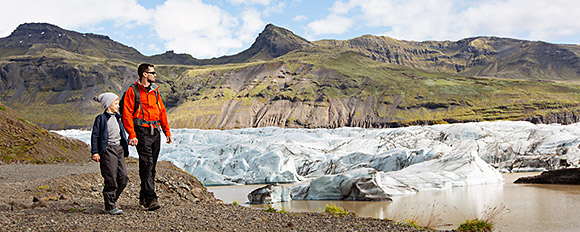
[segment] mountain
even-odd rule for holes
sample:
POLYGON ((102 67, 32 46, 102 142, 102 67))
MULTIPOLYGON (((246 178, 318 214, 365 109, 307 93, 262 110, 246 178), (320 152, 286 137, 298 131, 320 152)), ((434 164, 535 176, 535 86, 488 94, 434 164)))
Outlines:
POLYGON ((387 37, 367 35, 345 41, 326 40, 317 43, 325 49, 336 47, 348 48, 358 52, 367 57, 379 62, 387 63, 430 72, 440 72, 457 74, 463 76, 497 77, 502 78, 544 80, 574 80, 580 78, 580 46, 552 44, 538 41, 528 41, 494 37, 477 37, 464 39, 456 42, 444 41, 434 41, 418 42, 397 40, 387 37))
POLYGON ((0 55, 3 57, 7 56, 30 55, 42 54, 48 50, 62 50, 73 53, 95 57, 111 59, 125 59, 136 60, 145 58, 135 49, 111 40, 108 36, 99 35, 90 33, 82 34, 77 32, 66 30, 50 24, 42 23, 26 23, 17 27, 15 31, 10 36, 0 39, 0 55))
POLYGON ((79 140, 68 138, 46 130, 18 116, 18 114, 0 103, 0 135, 0 164, 7 163, 31 163, 35 164, 46 163, 51 163, 76 162, 81 163, 89 160, 90 151, 87 145, 79 140))
POLYGON ((250 48, 236 55, 228 57, 222 57, 214 60, 219 60, 217 63, 223 64, 228 63, 240 63, 258 61, 264 61, 279 57, 286 54, 291 51, 309 47, 314 45, 312 43, 301 37, 286 29, 275 26, 272 24, 268 24, 260 34, 250 48))
POLYGON ((367 35, 343 41, 333 40, 308 41, 286 29, 268 24, 248 49, 235 55, 209 59, 197 59, 188 54, 178 54, 172 51, 152 56, 145 56, 132 48, 111 40, 105 36, 67 31, 52 24, 21 24, 11 35, 0 40, 0 101, 19 112, 28 120, 50 129, 87 128, 101 110, 94 99, 100 92, 111 91, 120 95, 136 78, 135 70, 140 62, 150 62, 156 64, 162 95, 169 110, 170 123, 172 127, 229 129, 233 128, 275 126, 286 127, 384 127, 493 120, 525 120, 544 123, 576 123, 580 117, 580 90, 577 84, 580 77, 579 46, 492 37, 476 37, 455 41, 429 41, 419 42, 398 40, 388 37, 367 35))

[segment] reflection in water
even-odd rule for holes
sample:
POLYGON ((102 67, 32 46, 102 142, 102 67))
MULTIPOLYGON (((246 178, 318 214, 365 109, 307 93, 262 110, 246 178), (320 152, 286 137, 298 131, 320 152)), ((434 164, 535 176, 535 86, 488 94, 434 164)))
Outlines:
MULTIPOLYGON (((273 204, 274 208, 297 212, 304 211, 323 212, 327 204, 336 204, 362 217, 385 218, 401 221, 408 220, 414 220, 423 225, 428 225, 440 229, 448 229, 455 228, 467 219, 480 218, 496 209, 499 213, 494 220, 497 231, 579 231, 580 222, 577 218, 580 213, 580 186, 570 185, 549 185, 513 184, 513 181, 519 177, 540 174, 538 173, 516 173, 514 174, 504 174, 505 183, 462 187, 458 187, 440 191, 425 191, 412 195, 394 196, 392 202, 329 201, 293 201, 273 204)), ((240 186, 212 187, 208 188, 218 198, 228 203, 236 201, 242 204, 247 202, 247 194, 251 191, 264 185, 256 185, 252 186, 240 186)), ((245 205, 252 208, 267 208, 267 205, 245 205)))

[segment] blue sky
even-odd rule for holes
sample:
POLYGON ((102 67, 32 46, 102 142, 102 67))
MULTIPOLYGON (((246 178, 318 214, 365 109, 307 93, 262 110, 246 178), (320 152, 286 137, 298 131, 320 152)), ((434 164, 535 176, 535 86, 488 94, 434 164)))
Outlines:
POLYGON ((114 40, 135 48, 145 55, 159 54, 169 50, 179 53, 187 53, 197 58, 208 58, 236 54, 248 48, 268 22, 286 28, 309 40, 332 39, 346 40, 366 34, 387 36, 397 39, 417 41, 434 40, 448 40, 453 41, 476 36, 496 36, 530 40, 539 40, 554 43, 580 44, 580 2, 572 0, 399 0, 189 0, 20 0, 2 3, 3 12, 0 16, 0 37, 7 37, 18 25, 28 22, 46 22, 74 31, 107 35, 114 40))

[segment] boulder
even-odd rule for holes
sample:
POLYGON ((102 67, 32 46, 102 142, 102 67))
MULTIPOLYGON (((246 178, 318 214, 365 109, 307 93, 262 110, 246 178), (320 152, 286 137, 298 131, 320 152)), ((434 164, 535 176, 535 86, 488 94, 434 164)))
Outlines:
POLYGON ((30 206, 25 204, 21 202, 11 202, 10 205, 12 205, 12 210, 16 211, 17 210, 29 209, 30 207, 30 206))
POLYGON ((9 205, 0 205, 0 212, 10 211, 11 210, 11 206, 9 205))
POLYGON ((580 168, 572 168, 568 169, 564 169, 547 171, 542 172, 540 175, 533 176, 523 177, 518 178, 514 183, 542 184, 557 184, 580 185, 580 168))

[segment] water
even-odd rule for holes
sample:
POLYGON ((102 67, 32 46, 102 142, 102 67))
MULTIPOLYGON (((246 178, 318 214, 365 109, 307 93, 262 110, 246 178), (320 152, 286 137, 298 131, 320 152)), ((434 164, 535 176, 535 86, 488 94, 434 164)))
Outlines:
MULTIPOLYGON (((392 202, 321 201, 293 201, 273 204, 273 207, 293 212, 323 212, 327 204, 336 204, 362 217, 387 218, 399 221, 414 220, 423 225, 427 225, 439 229, 453 229, 466 220, 477 217, 484 218, 491 216, 495 226, 495 231, 580 231, 580 222, 577 217, 580 213, 580 186, 570 185, 555 185, 513 184, 514 180, 522 176, 536 175, 540 173, 516 173, 514 174, 504 174, 505 183, 452 188, 440 191, 425 191, 413 195, 395 196, 392 202)), ((251 208, 267 208, 267 205, 247 205, 247 194, 251 191, 264 185, 256 185, 252 186, 239 186, 211 187, 207 188, 218 198, 228 203, 237 202, 251 208)))

